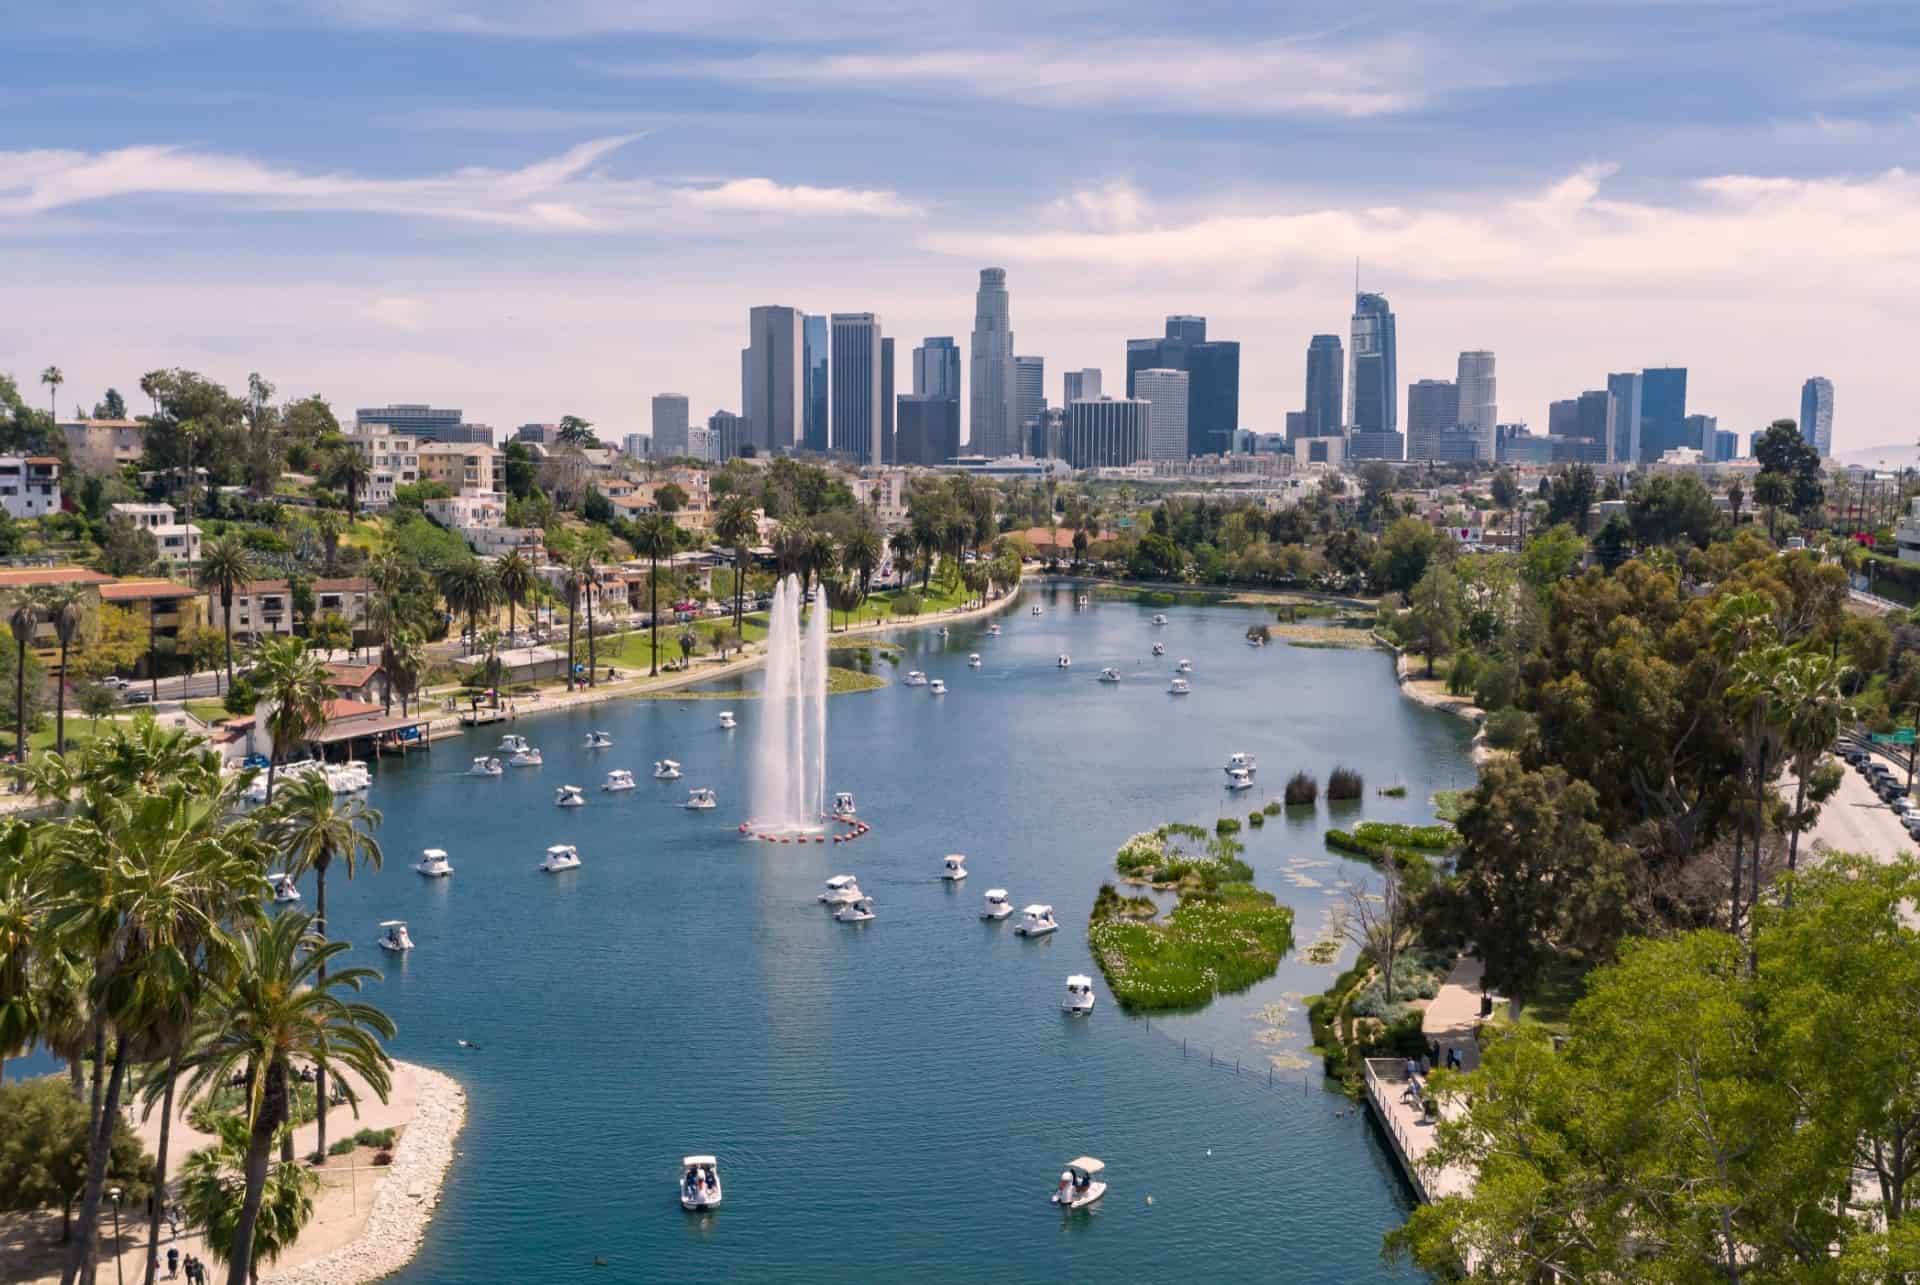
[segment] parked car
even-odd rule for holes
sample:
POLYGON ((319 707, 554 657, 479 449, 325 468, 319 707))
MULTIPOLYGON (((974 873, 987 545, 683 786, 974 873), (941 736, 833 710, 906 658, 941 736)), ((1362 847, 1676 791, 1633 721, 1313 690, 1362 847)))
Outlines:
POLYGON ((109 675, 101 680, 102 685, 110 689, 118 690, 127 689, 130 685, 129 680, 118 675, 109 675))
POLYGON ((138 705, 151 703, 151 692, 146 689, 130 689, 125 692, 124 703, 130 705, 138 705))
POLYGON ((1911 837, 1920 839, 1920 817, 1909 817, 1903 820, 1904 827, 1911 837))
POLYGON ((1870 757, 1865 750, 1856 745, 1846 745, 1841 748, 1839 752, 1843 760, 1856 767, 1864 765, 1870 757))

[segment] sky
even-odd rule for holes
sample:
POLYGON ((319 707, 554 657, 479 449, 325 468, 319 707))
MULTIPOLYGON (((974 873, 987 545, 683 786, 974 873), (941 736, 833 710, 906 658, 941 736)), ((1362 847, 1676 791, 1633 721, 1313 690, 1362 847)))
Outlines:
POLYGON ((900 355, 930 334, 967 339, 980 267, 1006 268, 1017 351, 1045 357, 1049 401, 1059 402, 1062 371, 1091 366, 1122 382, 1126 339, 1159 334, 1166 314, 1197 313, 1242 348, 1242 428, 1278 432, 1304 399, 1305 346, 1314 332, 1347 334, 1354 281, 1389 296, 1398 318, 1399 379, 1451 378, 1461 349, 1496 351, 1500 419, 1546 428, 1548 402, 1603 385, 1608 371, 1687 365, 1690 409, 1742 433, 1797 413, 1801 381, 1818 373, 1835 381, 1835 451, 1912 442, 1920 382, 1920 5, 1728 0, 1457 0, 1455 4, 1040 0, 748 2, 421 0, 28 0, 8 7, 0 70, 0 366, 44 400, 40 369, 62 367, 61 414, 117 385, 137 409, 142 371, 182 365, 241 389, 256 370, 288 397, 320 393, 341 413, 398 400, 456 406, 498 429, 578 413, 611 439, 646 428, 653 393, 687 393, 697 416, 739 407, 739 355, 753 304, 879 314, 900 355))

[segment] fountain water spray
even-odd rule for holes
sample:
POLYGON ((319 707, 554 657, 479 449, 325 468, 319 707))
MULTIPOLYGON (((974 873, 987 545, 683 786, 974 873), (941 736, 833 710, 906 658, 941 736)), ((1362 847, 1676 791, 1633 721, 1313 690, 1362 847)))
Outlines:
POLYGON ((753 810, 755 829, 763 831, 816 832, 824 829, 828 614, 823 599, 803 626, 801 615, 806 605, 798 577, 789 575, 776 587, 770 612, 765 688, 754 751, 753 810))

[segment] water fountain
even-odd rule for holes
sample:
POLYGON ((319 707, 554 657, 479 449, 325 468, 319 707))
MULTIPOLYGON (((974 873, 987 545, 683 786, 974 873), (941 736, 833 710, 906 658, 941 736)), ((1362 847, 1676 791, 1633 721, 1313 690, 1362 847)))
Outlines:
POLYGON ((751 831, 763 836, 821 834, 827 829, 825 774, 828 613, 822 604, 803 625, 804 596, 798 577, 789 575, 777 585, 769 616, 768 655, 763 699, 754 751, 751 831))

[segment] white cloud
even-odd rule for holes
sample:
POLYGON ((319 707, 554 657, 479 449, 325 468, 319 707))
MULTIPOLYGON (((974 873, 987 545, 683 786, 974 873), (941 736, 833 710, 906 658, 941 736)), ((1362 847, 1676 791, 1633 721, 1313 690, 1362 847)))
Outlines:
POLYGON ((763 177, 730 180, 711 186, 678 188, 675 195, 682 203, 700 209, 787 215, 856 214, 883 217, 907 217, 922 213, 919 207, 902 199, 898 193, 888 190, 825 188, 802 185, 785 186, 763 177))
POLYGON ((761 87, 823 87, 994 99, 1045 108, 1219 116, 1295 115, 1362 118, 1412 111, 1433 97, 1460 90, 1514 83, 1510 75, 1483 69, 1471 59, 1452 57, 1433 41, 1402 38, 1341 45, 1310 37, 1235 40, 1138 33, 1065 41, 1028 38, 971 48, 889 50, 819 54, 762 53, 735 59, 629 65, 608 70, 629 75, 710 79, 761 87))
POLYGON ((1103 230, 936 233, 923 239, 929 248, 965 259, 1248 274, 1365 261, 1369 271, 1403 279, 1468 283, 1487 289, 1531 287, 1543 282, 1590 292, 1665 286, 1675 288, 1841 285, 1876 288, 1920 285, 1920 241, 1910 234, 1920 223, 1920 178, 1899 169, 1860 180, 1721 176, 1690 184, 1687 200, 1665 204, 1609 198, 1602 193, 1614 167, 1593 164, 1536 192, 1505 196, 1461 195, 1420 207, 1257 209, 1103 230))
POLYGON ((1079 225, 1103 232, 1128 231, 1138 227, 1150 217, 1153 204, 1129 179, 1114 179, 1098 186, 1077 189, 1048 203, 1045 209, 1050 220, 1058 224, 1079 225))
POLYGON ((160 145, 140 145, 94 153, 48 149, 0 153, 0 219, 23 217, 124 198, 154 196, 217 201, 231 207, 267 210, 329 210, 483 223, 557 232, 621 231, 668 218, 678 209, 896 217, 916 211, 892 191, 781 185, 764 178, 731 179, 714 185, 684 186, 657 180, 613 177, 599 163, 644 134, 624 134, 585 142, 514 171, 474 167, 421 177, 371 177, 340 172, 307 173, 236 155, 160 145))

